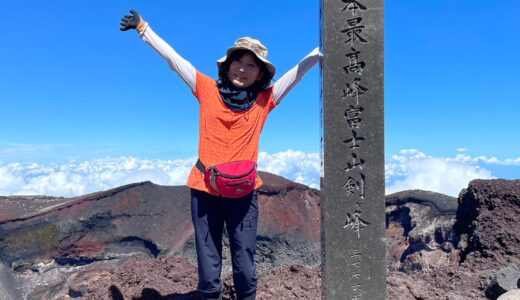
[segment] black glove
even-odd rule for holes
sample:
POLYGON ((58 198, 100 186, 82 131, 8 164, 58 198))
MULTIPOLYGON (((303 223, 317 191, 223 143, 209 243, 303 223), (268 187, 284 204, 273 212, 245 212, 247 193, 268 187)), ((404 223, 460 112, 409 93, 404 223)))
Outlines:
POLYGON ((134 10, 130 10, 131 15, 133 16, 127 15, 126 15, 121 19, 120 28, 121 31, 126 31, 130 29, 137 29, 138 26, 142 20, 141 16, 134 10))

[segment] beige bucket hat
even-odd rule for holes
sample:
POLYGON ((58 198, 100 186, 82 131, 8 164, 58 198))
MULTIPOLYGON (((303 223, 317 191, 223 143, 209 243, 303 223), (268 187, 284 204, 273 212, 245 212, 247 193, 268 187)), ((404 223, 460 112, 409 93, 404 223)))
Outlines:
POLYGON ((217 60, 217 65, 220 69, 221 64, 225 62, 228 57, 235 51, 241 49, 249 50, 255 54, 257 58, 264 62, 270 74, 270 80, 274 77, 276 71, 275 67, 267 58, 268 53, 267 49, 259 40, 249 37, 243 37, 236 40, 234 45, 227 50, 227 54, 221 58, 217 60))

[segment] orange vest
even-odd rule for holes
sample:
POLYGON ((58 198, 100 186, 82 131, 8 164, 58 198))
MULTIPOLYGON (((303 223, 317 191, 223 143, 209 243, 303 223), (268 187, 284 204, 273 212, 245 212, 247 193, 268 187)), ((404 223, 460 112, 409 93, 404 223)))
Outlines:
MULTIPOLYGON (((260 135, 268 115, 274 108, 272 87, 259 93, 255 103, 249 110, 242 112, 236 112, 229 109, 222 100, 215 80, 197 71, 196 76, 196 89, 194 93, 198 100, 200 105, 199 138, 199 158, 206 167, 239 160, 248 160, 257 161, 260 135)), ((215 195, 220 195, 210 187, 205 184, 204 175, 194 166, 191 171, 187 183, 188 187, 206 192, 215 195)), ((262 186, 262 180, 258 176, 255 188, 262 186)))

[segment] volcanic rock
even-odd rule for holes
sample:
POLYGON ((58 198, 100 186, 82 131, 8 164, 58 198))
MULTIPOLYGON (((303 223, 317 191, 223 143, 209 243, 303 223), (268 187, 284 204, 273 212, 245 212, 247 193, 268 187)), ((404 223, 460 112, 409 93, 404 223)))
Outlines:
POLYGON ((52 199, 47 205, 14 219, 5 218, 0 223, 0 254, 2 261, 13 269, 19 270, 30 269, 38 264, 52 261, 58 265, 67 265, 74 266, 87 264, 94 261, 103 260, 141 253, 154 257, 179 249, 191 235, 191 221, 187 208, 188 190, 184 187, 175 187, 157 186, 149 182, 125 186, 107 191, 74 198, 56 204, 52 199))
MULTIPOLYGON (((75 297, 83 294, 84 290, 96 279, 106 279, 109 274, 137 256, 157 259, 174 255, 185 255, 194 263, 193 230, 191 222, 189 189, 184 186, 160 186, 147 181, 70 199, 45 197, 5 198, 0 200, 0 231, 0 258, 6 272, 0 273, 0 287, 8 281, 20 290, 9 291, 9 295, 22 294, 22 298, 52 299, 58 295, 68 294, 75 297)), ((267 274, 272 269, 298 263, 317 267, 320 263, 319 239, 320 233, 320 208, 318 191, 275 175, 259 172, 265 183, 258 193, 260 214, 258 241, 257 267, 260 274, 267 274)), ((224 277, 231 271, 229 267, 224 270, 224 277)), ((114 284, 113 292, 119 286, 114 284)))
POLYGON ((491 278, 491 282, 487 288, 485 292, 487 297, 491 299, 496 299, 500 295, 512 290, 520 288, 520 270, 514 264, 502 269, 498 272, 491 278))
POLYGON ((445 266, 458 265, 458 253, 455 249, 457 238, 452 229, 457 209, 457 199, 443 194, 418 190, 410 190, 392 194, 386 197, 386 211, 387 265, 389 270, 406 272, 417 271, 426 271, 445 266))
POLYGON ((497 266, 505 266, 512 264, 520 265, 520 226, 516 226, 520 219, 520 180, 473 180, 466 189, 462 191, 459 197, 459 209, 457 213, 457 221, 453 228, 461 239, 460 244, 462 261, 479 261, 483 259, 493 263, 497 266))
POLYGON ((195 295, 198 281, 197 270, 186 258, 170 256, 154 259, 142 256, 139 256, 123 264, 105 276, 96 278, 81 286, 70 286, 69 295, 77 294, 77 299, 112 299, 114 295, 119 295, 124 299, 150 299, 166 297, 174 299, 195 295))
POLYGON ((263 277, 259 284, 257 295, 257 300, 286 299, 321 299, 321 272, 319 268, 311 268, 297 264, 291 266, 274 270, 267 276, 263 277))
MULTIPOLYGON (((499 296, 499 293, 489 294, 489 287, 493 277, 499 270, 511 264, 518 264, 520 257, 520 227, 516 225, 520 217, 520 180, 473 180, 459 195, 455 220, 452 231, 443 225, 438 229, 439 222, 430 221, 432 226, 426 232, 446 232, 433 245, 439 245, 441 250, 449 249, 451 260, 447 263, 441 259, 438 265, 434 265, 432 260, 422 260, 414 258, 413 262, 417 264, 412 268, 402 268, 403 263, 410 259, 410 252, 406 252, 408 245, 414 243, 405 234, 399 235, 400 232, 412 232, 416 228, 406 209, 393 208, 390 212, 390 220, 388 229, 390 233, 389 246, 389 266, 395 266, 389 269, 387 280, 388 299, 493 299, 499 296), (395 260, 400 255, 401 267, 395 260)), ((417 240, 425 241, 429 240, 422 238, 417 240)))
MULTIPOLYGON (((145 182, 69 199, 47 197, 0 197, 0 299, 195 299, 197 276, 194 265, 193 230, 191 226, 189 190, 185 187, 167 187, 145 182)), ((485 295, 498 271, 510 265, 520 265, 520 236, 518 223, 520 212, 520 180, 474 180, 460 194, 458 200, 445 195, 422 191, 405 191, 388 196, 386 200, 387 242, 387 285, 388 299, 408 300, 429 299, 459 300, 466 299, 496 299, 501 292, 485 295)), ((260 277, 257 299, 320 299, 320 287, 320 200, 318 191, 271 174, 260 173, 266 185, 259 191, 260 217, 257 262, 260 277)), ((235 299, 230 268, 223 270, 225 300, 235 299)))

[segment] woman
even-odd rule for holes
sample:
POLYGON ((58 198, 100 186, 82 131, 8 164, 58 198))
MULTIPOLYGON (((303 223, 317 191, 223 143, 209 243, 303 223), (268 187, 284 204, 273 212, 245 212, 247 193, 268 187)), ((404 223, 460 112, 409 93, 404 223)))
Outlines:
POLYGON ((220 79, 214 80, 198 71, 155 33, 136 11, 131 10, 131 15, 123 16, 120 30, 136 29, 143 40, 155 49, 190 88, 200 103, 199 144, 199 159, 190 172, 187 185, 191 188, 192 217, 195 233, 199 280, 198 289, 203 299, 221 299, 222 285, 220 278, 222 259, 222 238, 224 223, 228 231, 232 260, 234 285, 238 299, 256 299, 257 280, 254 257, 256 248, 256 238, 258 219, 258 204, 256 191, 262 184, 262 180, 256 174, 256 164, 260 134, 268 115, 280 102, 285 96, 319 60, 321 55, 317 47, 299 63, 271 86, 276 68, 267 58, 268 51, 260 41, 249 37, 240 38, 227 51, 226 55, 217 61, 220 79))

